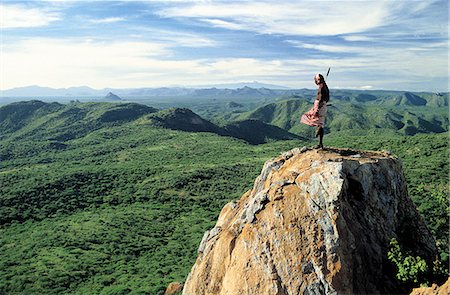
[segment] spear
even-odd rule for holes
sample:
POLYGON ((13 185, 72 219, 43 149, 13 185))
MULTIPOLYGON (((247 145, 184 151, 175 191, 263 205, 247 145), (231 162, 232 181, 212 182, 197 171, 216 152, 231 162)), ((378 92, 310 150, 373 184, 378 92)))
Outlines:
MULTIPOLYGON (((327 78, 330 72, 330 68, 331 69, 329 66, 326 76, 325 80, 327 78)), ((332 104, 327 104, 327 106, 332 106, 332 104)))

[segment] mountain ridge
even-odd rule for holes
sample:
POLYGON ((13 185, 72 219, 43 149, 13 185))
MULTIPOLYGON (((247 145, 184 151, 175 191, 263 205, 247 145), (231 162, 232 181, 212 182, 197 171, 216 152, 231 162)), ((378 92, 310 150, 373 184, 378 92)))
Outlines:
POLYGON ((47 103, 36 100, 31 101, 19 102, 0 107, 0 127, 2 131, 0 134, 0 139, 12 136, 9 140, 16 138, 31 137, 43 137, 60 141, 65 141, 83 136, 94 130, 105 126, 133 120, 145 114, 158 111, 157 109, 140 104, 132 103, 120 103, 122 104, 101 102, 93 103, 73 103, 65 105, 57 103, 47 103))
MULTIPOLYGON (((448 128, 448 114, 446 110, 439 107, 431 107, 427 109, 423 105, 406 108, 402 106, 395 107, 389 104, 385 105, 367 105, 359 103, 354 103, 344 100, 338 101, 330 99, 325 126, 327 133, 351 129, 392 129, 402 134, 411 135, 418 133, 424 133, 445 132, 448 128)), ((253 110, 241 113, 234 119, 253 119, 260 120, 265 123, 277 126, 290 132, 304 136, 308 134, 310 128, 300 123, 299 119, 300 115, 306 112, 312 106, 312 102, 306 99, 288 98, 264 105, 253 110)))
POLYGON ((173 108, 162 110, 135 103, 122 103, 100 102, 81 103, 76 102, 65 105, 57 103, 48 103, 36 100, 14 103, 0 107, 0 127, 2 131, 0 139, 11 135, 13 139, 29 136, 43 136, 58 142, 62 142, 81 137, 95 130, 109 125, 135 121, 142 125, 149 125, 154 127, 191 132, 210 132, 218 135, 232 137, 244 140, 251 144, 260 144, 272 140, 301 139, 301 137, 275 126, 250 120, 237 121, 223 126, 219 126, 201 117, 189 109, 185 108, 173 108), (51 131, 46 130, 46 126, 54 126, 51 131))
MULTIPOLYGON (((34 85, 7 89, 0 91, 0 97, 28 97, 32 98, 45 97, 65 97, 69 99, 79 97, 100 97, 105 96, 109 92, 124 96, 148 96, 152 97, 177 96, 188 96, 203 95, 209 92, 216 91, 215 95, 242 95, 249 90, 256 90, 265 95, 288 96, 298 94, 309 95, 307 96, 315 95, 316 90, 303 88, 299 89, 293 88, 275 88, 276 85, 257 83, 240 83, 236 84, 203 85, 198 87, 185 87, 181 86, 173 87, 151 87, 129 88, 111 88, 95 89, 88 86, 80 86, 64 88, 53 88, 34 85), (227 87, 227 85, 233 85, 237 87, 227 87)), ((412 92, 405 90, 369 90, 347 89, 335 89, 331 88, 332 95, 339 99, 345 99, 354 95, 362 95, 360 100, 367 100, 367 97, 374 96, 400 96, 405 93, 409 93, 417 97, 423 95, 441 97, 448 97, 449 93, 417 92, 412 92)), ((410 97, 405 99, 410 101, 414 98, 410 97)))
MULTIPOLYGON (((9 133, 14 132, 28 124, 43 126, 50 124, 57 126, 67 125, 67 134, 54 137, 58 140, 74 138, 88 132, 82 131, 85 125, 88 131, 109 124, 114 124, 136 120, 142 116, 147 115, 147 123, 153 126, 193 132, 209 132, 245 140, 252 144, 260 144, 272 140, 303 139, 311 136, 311 128, 299 123, 299 115, 307 111, 311 106, 311 102, 305 99, 293 98, 288 98, 267 104, 250 111, 243 112, 241 104, 237 112, 228 106, 234 116, 228 119, 219 121, 206 119, 187 108, 179 108, 159 109, 136 103, 81 102, 73 102, 65 105, 58 103, 47 103, 37 100, 13 103, 0 107, 0 125, 3 137, 9 133), (35 123, 31 124, 34 119, 35 123)), ((419 133, 438 133, 448 131, 448 115, 443 108, 430 108, 423 106, 393 107, 374 105, 355 104, 345 101, 331 102, 327 117, 326 132, 330 133, 348 130, 369 130, 374 129, 391 130, 400 134, 411 135, 419 133)), ((28 132, 40 132, 38 127, 30 127, 28 132)), ((26 136, 25 129, 19 135, 26 136)))

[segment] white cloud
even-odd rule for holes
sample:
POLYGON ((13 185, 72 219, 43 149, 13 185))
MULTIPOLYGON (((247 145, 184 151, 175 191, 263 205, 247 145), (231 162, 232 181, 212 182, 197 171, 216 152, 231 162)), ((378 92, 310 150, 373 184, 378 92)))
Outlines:
POLYGON ((143 27, 134 27, 134 30, 139 31, 141 34, 133 36, 136 38, 151 38, 158 42, 162 42, 171 47, 191 47, 195 48, 204 47, 214 47, 219 46, 222 42, 199 34, 193 33, 187 33, 179 31, 172 31, 168 30, 151 28, 143 27))
POLYGON ((366 42, 375 40, 374 39, 374 38, 362 35, 349 35, 347 36, 343 36, 342 38, 347 41, 352 42, 357 42, 361 41, 366 42))
POLYGON ((219 27, 234 30, 242 30, 246 28, 246 26, 244 25, 239 24, 231 22, 218 19, 202 19, 202 21, 210 24, 214 26, 215 27, 219 27))
POLYGON ((331 66, 329 81, 331 87, 341 86, 358 87, 362 89, 369 84, 374 88, 401 88, 406 82, 413 86, 405 89, 413 90, 414 84, 418 87, 423 87, 423 81, 432 81, 447 76, 447 66, 442 63, 446 60, 441 59, 445 54, 436 50, 426 54, 421 51, 395 49, 373 49, 367 51, 365 56, 338 58, 277 59, 265 60, 253 58, 224 58, 210 59, 200 58, 180 60, 171 58, 172 52, 166 44, 146 42, 98 42, 91 40, 63 40, 35 38, 8 45, 2 44, 3 55, 1 57, 2 73, 0 89, 7 89, 27 85, 40 85, 58 88, 85 85, 97 88, 114 87, 120 88, 135 87, 154 87, 170 85, 203 85, 252 80, 289 86, 313 88, 312 76, 318 72, 324 72, 331 66))
POLYGON ((142 87, 172 85, 193 85, 245 80, 249 79, 263 81, 284 81, 288 83, 291 78, 302 71, 295 62, 274 60, 267 61, 250 58, 194 59, 180 60, 170 59, 171 53, 166 46, 158 43, 140 42, 121 42, 105 43, 92 41, 34 38, 15 43, 11 45, 2 45, 3 54, 0 61, 2 65, 2 73, 0 89, 7 89, 27 85, 39 85, 59 88, 80 85, 85 85, 97 88, 112 87, 142 87))
POLYGON ((159 35, 158 39, 165 41, 168 45, 172 43, 172 46, 178 46, 198 48, 201 47, 213 47, 218 46, 220 42, 209 38, 198 35, 192 34, 188 34, 176 33, 172 32, 164 35, 159 35))
POLYGON ((286 42, 291 44, 295 47, 301 48, 312 49, 319 51, 335 53, 346 53, 357 52, 361 52, 361 49, 357 48, 358 47, 346 46, 335 45, 317 44, 312 44, 294 40, 287 40, 286 42))
POLYGON ((356 1, 351 2, 343 1, 333 3, 326 1, 303 1, 296 3, 288 1, 266 2, 259 3, 246 1, 238 3, 234 2, 228 3, 223 2, 211 3, 197 3, 174 6, 163 9, 158 13, 165 17, 184 17, 197 19, 214 25, 229 29, 242 29, 264 33, 276 33, 292 35, 328 35, 347 34, 361 32, 386 24, 386 22, 392 14, 400 9, 405 9, 405 3, 398 5, 391 1, 356 1))
POLYGON ((34 38, 8 45, 2 45, 2 54, 0 62, 2 66, 1 89, 24 85, 45 85, 58 87, 63 86, 82 85, 103 86, 119 84, 123 85, 134 82, 125 76, 134 72, 166 70, 171 64, 165 64, 163 68, 156 63, 148 62, 158 58, 170 56, 171 52, 162 44, 139 42, 116 42, 110 43, 96 42, 89 40, 62 40, 38 38, 34 38))
POLYGON ((117 17, 109 17, 111 18, 95 19, 90 21, 95 24, 110 23, 120 22, 125 20, 125 18, 117 17))
POLYGON ((61 17, 58 12, 50 11, 46 9, 38 8, 28 8, 22 5, 10 5, 0 4, 0 29, 6 29, 21 28, 46 26, 55 21, 59 21, 61 17))
MULTIPOLYGON (((376 43, 370 46, 364 46, 360 44, 341 45, 315 44, 305 43, 294 40, 287 41, 297 47, 311 49, 321 52, 326 54, 330 58, 308 59, 303 61, 312 66, 317 65, 330 66, 344 72, 349 72, 358 71, 368 73, 369 76, 380 75, 385 75, 390 80, 389 76, 409 78, 417 77, 417 81, 437 78, 440 77, 448 77, 448 43, 440 41, 423 43, 400 41, 400 45, 393 43, 386 44, 380 43, 376 43), (344 56, 340 55, 342 53, 348 54, 344 56)), ((356 79, 361 79, 360 75, 354 74, 356 79)))

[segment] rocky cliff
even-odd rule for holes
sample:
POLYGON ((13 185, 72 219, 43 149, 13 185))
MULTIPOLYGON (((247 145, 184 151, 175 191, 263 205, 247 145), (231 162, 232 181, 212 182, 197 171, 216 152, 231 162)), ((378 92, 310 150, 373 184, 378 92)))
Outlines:
POLYGON ((446 282, 440 286, 436 284, 432 284, 432 286, 428 287, 422 287, 413 289, 413 290, 410 295, 446 295, 450 294, 450 278, 448 278, 446 282))
POLYGON ((240 199, 224 206, 214 228, 205 233, 198 250, 198 257, 185 283, 183 294, 355 294, 404 293, 408 291, 395 278, 395 269, 386 257, 391 238, 396 238, 401 247, 430 260, 436 256, 435 242, 408 195, 400 161, 388 153, 338 149, 314 150, 296 148, 266 162, 252 189, 244 194, 240 199))

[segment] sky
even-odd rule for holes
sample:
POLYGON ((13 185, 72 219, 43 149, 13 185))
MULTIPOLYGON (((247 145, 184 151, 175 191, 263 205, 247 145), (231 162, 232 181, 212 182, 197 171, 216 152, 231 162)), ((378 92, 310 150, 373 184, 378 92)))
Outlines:
POLYGON ((445 92, 449 91, 449 21, 449 6, 447 0, 309 1, 134 1, 16 1, 0 0, 0 90, 33 85, 56 88, 87 86, 98 89, 206 85, 255 81, 297 88, 315 88, 312 77, 317 73, 324 73, 331 67, 327 82, 330 88, 399 90, 445 92))

